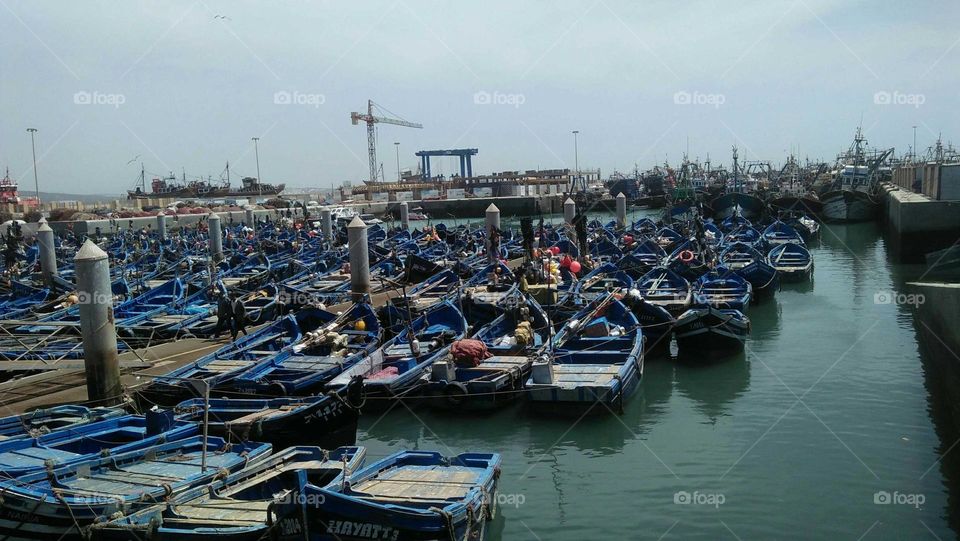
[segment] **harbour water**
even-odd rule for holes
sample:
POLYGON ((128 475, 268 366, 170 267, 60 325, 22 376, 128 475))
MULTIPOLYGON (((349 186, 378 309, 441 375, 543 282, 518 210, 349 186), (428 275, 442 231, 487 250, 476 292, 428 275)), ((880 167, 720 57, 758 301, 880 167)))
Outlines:
POLYGON ((375 458, 400 449, 435 449, 450 455, 470 450, 494 450, 504 455, 499 491, 500 513, 488 538, 494 540, 671 539, 955 539, 956 512, 951 516, 949 503, 960 490, 960 467, 949 451, 957 437, 937 400, 935 374, 920 352, 910 305, 896 303, 905 281, 916 278, 923 270, 892 263, 878 224, 824 226, 822 240, 811 248, 816 264, 811 284, 785 284, 776 297, 751 308, 752 330, 745 353, 708 364, 687 365, 667 357, 648 358, 640 395, 628 403, 624 414, 576 418, 535 414, 521 404, 490 415, 442 414, 400 404, 386 414, 362 417, 358 439, 375 458))

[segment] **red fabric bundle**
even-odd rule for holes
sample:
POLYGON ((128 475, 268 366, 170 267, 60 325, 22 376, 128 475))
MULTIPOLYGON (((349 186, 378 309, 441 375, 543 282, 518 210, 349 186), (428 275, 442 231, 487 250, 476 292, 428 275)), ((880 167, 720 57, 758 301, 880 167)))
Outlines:
POLYGON ((463 339, 453 343, 451 347, 451 353, 456 366, 473 367, 479 366, 483 360, 492 357, 485 344, 481 341, 473 339, 463 339))

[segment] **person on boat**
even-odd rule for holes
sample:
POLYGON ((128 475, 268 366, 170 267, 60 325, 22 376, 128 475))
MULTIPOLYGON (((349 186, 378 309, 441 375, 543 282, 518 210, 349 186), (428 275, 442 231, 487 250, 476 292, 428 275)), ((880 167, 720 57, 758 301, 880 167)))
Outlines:
POLYGON ((245 328, 247 323, 247 316, 245 307, 241 299, 234 293, 231 300, 232 326, 231 325, 232 340, 236 341, 238 335, 241 331, 245 337, 248 334, 245 328))
POLYGON ((212 294, 217 298, 217 323, 213 333, 213 338, 217 339, 222 331, 229 330, 233 334, 235 339, 236 333, 232 327, 233 316, 232 303, 227 294, 223 293, 218 288, 213 288, 212 294))

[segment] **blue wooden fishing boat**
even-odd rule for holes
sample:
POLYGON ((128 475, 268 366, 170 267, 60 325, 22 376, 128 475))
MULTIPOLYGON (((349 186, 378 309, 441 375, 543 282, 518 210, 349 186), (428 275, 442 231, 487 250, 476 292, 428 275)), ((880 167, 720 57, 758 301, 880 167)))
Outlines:
POLYGON ((748 244, 741 242, 734 242, 727 244, 721 244, 722 248, 719 255, 719 262, 728 269, 736 270, 745 266, 759 259, 764 261, 765 257, 759 250, 748 244))
POLYGON ((465 337, 467 329, 467 323, 459 309, 451 301, 442 301, 408 324, 404 330, 358 363, 347 369, 326 385, 328 389, 339 388, 349 383, 354 376, 364 376, 365 409, 391 408, 393 399, 416 395, 427 382, 432 363, 447 353, 452 343, 465 337))
POLYGON ((564 324, 551 343, 551 357, 535 362, 526 385, 531 403, 553 410, 566 409, 577 413, 615 411, 623 412, 624 403, 638 387, 643 373, 643 335, 638 321, 631 311, 612 294, 591 303, 564 324), (600 403, 606 407, 595 408, 600 403))
POLYGON ((267 362, 251 366, 230 381, 229 387, 236 392, 266 396, 305 396, 322 390, 324 385, 344 371, 352 367, 372 353, 380 345, 381 327, 373 309, 368 303, 357 303, 344 313, 339 315, 317 309, 297 311, 298 324, 300 328, 315 329, 304 334, 301 340, 274 356, 267 362))
POLYGON ((349 541, 362 539, 411 540, 483 540, 487 523, 494 516, 501 457, 494 453, 466 453, 448 458, 435 452, 404 451, 389 456, 354 473, 343 482, 334 482, 324 487, 306 483, 299 488, 299 501, 275 506, 278 541, 301 539, 307 541, 349 541))
POLYGON ((46 288, 40 289, 13 281, 13 287, 10 293, 3 295, 0 299, 0 319, 18 319, 24 314, 29 312, 32 308, 47 301, 50 295, 50 290, 46 288))
POLYGON ((357 424, 362 398, 362 382, 358 380, 338 390, 314 396, 264 399, 252 398, 238 398, 210 399, 209 410, 205 411, 205 400, 198 398, 182 402, 172 410, 177 420, 202 423, 206 414, 210 433, 231 441, 260 441, 270 443, 280 448, 298 444, 317 445, 327 449, 356 443, 357 424))
POLYGON ((107 419, 123 416, 127 413, 119 408, 102 407, 92 408, 76 405, 63 405, 48 408, 38 409, 22 414, 0 418, 0 441, 6 441, 17 438, 34 438, 61 429, 80 426, 107 419))
POLYGON ((651 239, 642 239, 617 263, 618 267, 626 272, 636 279, 654 268, 663 264, 668 254, 656 242, 651 239))
POLYGON ((727 233, 742 227, 752 227, 751 221, 739 214, 735 214, 722 219, 720 223, 719 228, 722 232, 727 233))
POLYGON ((811 275, 814 263, 812 257, 809 252, 805 247, 798 244, 781 244, 771 249, 768 254, 767 259, 768 264, 776 269, 784 281, 800 281, 808 279, 811 275))
POLYGON ((635 287, 647 302, 663 307, 673 314, 679 314, 686 310, 692 303, 691 285, 687 280, 675 272, 665 267, 659 267, 652 270, 635 282, 635 287))
POLYGON ((666 258, 666 265, 672 270, 691 282, 694 282, 710 269, 708 262, 709 255, 705 249, 697 242, 691 240, 687 240, 679 244, 670 255, 666 258))
POLYGON ((802 235, 793 227, 777 219, 763 230, 763 236, 769 246, 788 243, 802 244, 803 246, 804 242, 802 235))
POLYGON ((780 287, 780 275, 778 271, 761 258, 756 260, 751 263, 736 270, 734 272, 750 283, 752 288, 753 298, 756 301, 773 296, 780 287))
POLYGON ((776 269, 768 264, 765 256, 756 249, 745 243, 737 242, 725 247, 720 256, 721 263, 727 268, 732 270, 751 284, 755 299, 771 296, 778 290, 780 285, 779 274, 776 269))
POLYGON ((721 244, 730 245, 739 242, 744 243, 759 250, 765 250, 767 246, 765 237, 756 229, 751 226, 744 225, 736 228, 725 235, 721 244))
POLYGON ((647 301, 638 289, 632 289, 623 297, 622 302, 630 308, 640 325, 644 340, 644 352, 649 353, 657 351, 665 351, 669 346, 676 318, 665 307, 647 301))
POLYGON ((272 538, 274 522, 273 509, 276 505, 298 501, 297 488, 306 484, 324 486, 344 475, 349 476, 363 464, 366 452, 363 447, 342 447, 327 451, 317 447, 298 446, 283 450, 262 461, 205 486, 188 490, 165 502, 153 505, 142 510, 106 519, 91 526, 90 531, 94 540, 109 541, 152 540, 157 541, 180 541, 217 539, 227 541, 255 541, 272 538))
POLYGON ((673 252, 678 245, 686 240, 684 236, 673 229, 668 227, 662 227, 656 234, 654 241, 667 253, 673 252))
POLYGON ((249 443, 230 444, 219 438, 209 438, 206 445, 206 469, 202 468, 204 446, 202 436, 116 455, 98 458, 53 469, 26 474, 14 479, 0 479, 0 491, 4 495, 0 505, 0 534, 7 539, 52 539, 79 540, 84 537, 89 526, 99 518, 138 509, 165 498, 173 497, 190 488, 208 484, 216 478, 239 470, 266 457, 270 451, 270 445, 249 443))
POLYGON ((187 399, 197 397, 197 392, 190 380, 203 380, 210 388, 227 387, 232 379, 254 366, 267 361, 286 347, 298 341, 301 336, 300 328, 294 316, 286 316, 203 357, 192 363, 155 378, 145 386, 136 390, 135 396, 142 407, 147 408, 156 405, 171 407, 187 399))
POLYGON ((434 362, 429 381, 422 390, 428 405, 435 408, 462 411, 490 410, 510 402, 522 395, 524 383, 529 376, 532 365, 532 357, 546 346, 550 337, 550 321, 543 309, 534 299, 524 296, 520 304, 509 309, 492 322, 479 330, 472 338, 486 345, 490 358, 460 360, 451 355, 434 362))
POLYGON ((518 297, 518 283, 512 271, 504 264, 498 261, 485 267, 477 272, 463 287, 460 302, 463 312, 463 316, 473 325, 478 328, 492 321, 502 313, 505 307, 514 302, 518 297))
POLYGON ((680 355, 699 354, 708 356, 712 354, 723 354, 733 351, 742 350, 750 329, 750 322, 748 317, 738 310, 730 309, 722 309, 708 306, 692 308, 678 317, 675 326, 675 333, 680 355))
POLYGON ((629 289, 633 286, 633 280, 630 275, 620 269, 613 263, 605 263, 596 267, 582 278, 574 282, 573 286, 561 300, 561 304, 576 311, 595 299, 606 295, 611 292, 629 289))
POLYGON ((721 266, 707 273, 694 283, 693 287, 694 305, 699 306, 708 306, 745 311, 749 305, 752 294, 752 287, 750 283, 729 269, 721 266))
POLYGON ((806 243, 812 242, 820 237, 820 224, 814 219, 806 215, 801 215, 785 219, 784 222, 794 228, 803 238, 806 243))
POLYGON ((154 414, 148 412, 147 417, 132 415, 111 418, 95 422, 61 428, 34 438, 17 438, 0 441, 0 474, 7 477, 15 477, 38 470, 55 468, 104 456, 119 454, 197 435, 199 431, 195 423, 179 422, 169 426, 162 426, 150 422, 149 417, 154 414))

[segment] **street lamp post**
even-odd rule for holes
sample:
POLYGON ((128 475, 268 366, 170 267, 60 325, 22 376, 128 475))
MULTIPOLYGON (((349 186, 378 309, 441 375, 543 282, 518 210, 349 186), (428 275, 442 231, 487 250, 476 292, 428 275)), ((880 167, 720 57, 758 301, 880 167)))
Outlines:
POLYGON ((916 133, 917 127, 915 124, 913 127, 912 125, 913 131, 913 161, 916 162, 917 153, 916 140, 916 133))
POLYGON ((400 170, 399 153, 399 142, 394 142, 395 147, 396 151, 397 171, 398 179, 398 183, 402 181, 401 176, 400 170))
POLYGON ((262 198, 262 181, 260 171, 258 151, 258 145, 259 137, 252 137, 255 147, 256 167, 257 171, 258 191, 258 196, 262 198))
POLYGON ((37 210, 39 211, 41 202, 39 194, 39 188, 37 170, 36 156, 35 149, 35 134, 38 130, 35 128, 28 128, 27 130, 30 134, 31 138, 31 142, 33 161, 33 169, 35 180, 35 194, 37 202, 37 210))
POLYGON ((575 172, 574 187, 580 175, 578 161, 578 138, 579 130, 573 130, 572 133, 574 135, 575 149, 575 172))

